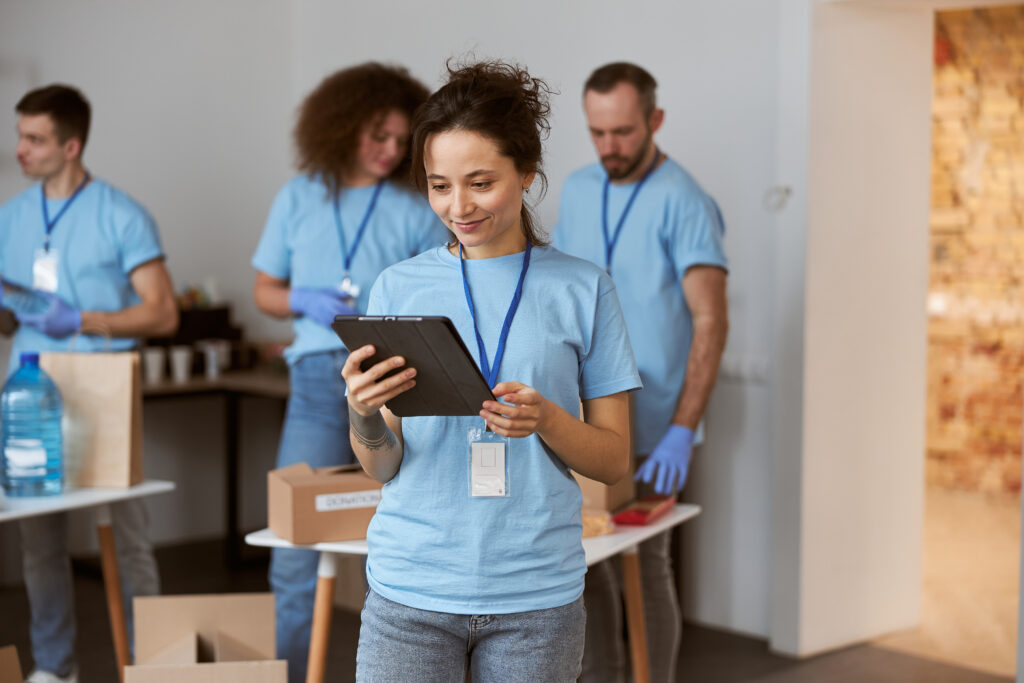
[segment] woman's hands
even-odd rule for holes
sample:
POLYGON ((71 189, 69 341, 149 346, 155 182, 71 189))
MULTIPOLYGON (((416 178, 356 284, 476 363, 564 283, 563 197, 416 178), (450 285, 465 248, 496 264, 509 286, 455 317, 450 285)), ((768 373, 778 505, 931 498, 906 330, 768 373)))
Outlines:
POLYGON ((543 431, 551 414, 552 404, 535 389, 518 382, 503 382, 496 385, 492 392, 496 398, 503 398, 507 403, 496 401, 485 401, 480 414, 492 431, 503 436, 519 438, 543 431))
POLYGON ((506 437, 525 437, 536 433, 567 467, 584 476, 611 485, 625 475, 629 465, 629 401, 627 393, 623 392, 583 401, 583 419, 547 399, 535 389, 518 382, 503 382, 495 386, 492 393, 512 405, 496 401, 485 401, 479 414, 493 432, 506 437))
POLYGON ((351 352, 342 370, 342 376, 348 388, 348 402, 352 410, 363 416, 369 416, 378 412, 385 402, 415 386, 415 369, 409 368, 383 380, 384 375, 404 365, 406 360, 399 356, 394 356, 372 366, 364 372, 360 368, 361 363, 373 355, 375 348, 370 344, 351 352))

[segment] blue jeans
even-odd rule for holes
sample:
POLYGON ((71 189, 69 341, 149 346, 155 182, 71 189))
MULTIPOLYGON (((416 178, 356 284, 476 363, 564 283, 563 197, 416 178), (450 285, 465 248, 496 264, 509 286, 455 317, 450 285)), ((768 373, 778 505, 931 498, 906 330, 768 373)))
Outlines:
MULTIPOLYGON (((346 350, 303 356, 290 369, 290 395, 277 458, 277 467, 284 467, 303 461, 315 468, 353 463, 354 457, 349 441, 349 427, 347 403, 341 370, 348 356, 346 350)), ((318 553, 309 550, 273 549, 269 579, 276 601, 276 637, 278 658, 287 660, 289 682, 298 683, 305 682, 317 575, 318 553)))
MULTIPOLYGON (((35 668, 62 676, 68 675, 74 667, 74 644, 76 635, 72 576, 67 546, 68 520, 66 512, 24 519, 20 523, 24 577, 30 605, 30 634, 35 668)), ((159 591, 159 577, 152 547, 147 534, 148 516, 144 501, 133 499, 111 504, 110 509, 129 641, 133 635, 132 600, 134 596, 156 595, 159 591)))
POLYGON ((464 683, 468 670, 474 683, 492 683, 498 681, 558 683, 573 683, 580 674, 586 616, 582 598, 561 607, 519 613, 490 615, 459 615, 415 609, 389 600, 370 590, 363 608, 356 667, 356 683, 389 683, 403 681, 422 683, 464 683))

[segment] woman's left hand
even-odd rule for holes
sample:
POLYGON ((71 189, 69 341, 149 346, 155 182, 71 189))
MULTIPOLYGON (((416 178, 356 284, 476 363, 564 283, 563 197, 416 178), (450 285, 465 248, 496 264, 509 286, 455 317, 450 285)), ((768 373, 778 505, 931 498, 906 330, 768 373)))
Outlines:
POLYGON ((491 393, 497 398, 504 398, 508 403, 496 401, 485 401, 480 414, 492 431, 503 436, 519 438, 528 436, 542 429, 550 409, 550 402, 535 389, 518 382, 503 382, 496 385, 491 393))

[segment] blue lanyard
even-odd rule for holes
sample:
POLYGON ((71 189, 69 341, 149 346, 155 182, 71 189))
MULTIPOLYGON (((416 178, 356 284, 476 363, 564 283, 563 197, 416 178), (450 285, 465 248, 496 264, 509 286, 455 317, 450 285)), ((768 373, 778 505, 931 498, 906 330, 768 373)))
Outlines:
POLYGON ((637 195, 642 187, 653 172, 659 162, 661 154, 657 147, 654 159, 640 180, 634 188, 625 206, 616 226, 614 233, 609 238, 608 223, 608 201, 610 178, 606 176, 603 187, 602 208, 602 230, 604 239, 605 251, 606 271, 610 273, 613 253, 628 214, 637 195))
POLYGON ((383 187, 385 181, 381 180, 376 184, 373 194, 358 228, 350 250, 347 249, 340 209, 340 198, 337 194, 334 199, 334 208, 336 225, 339 236, 340 244, 344 265, 344 271, 347 277, 350 271, 353 258, 357 250, 383 187))
POLYGON ((44 246, 44 250, 49 251, 51 235, 53 229, 58 222, 88 183, 91 177, 88 171, 82 181, 67 201, 66 201, 51 222, 49 215, 45 190, 41 183, 41 203, 45 229, 44 246))
POLYGON ((497 379, 511 325, 521 299, 525 277, 529 266, 532 244, 528 241, 523 259, 523 263, 517 286, 511 303, 503 323, 493 364, 489 364, 484 344, 478 328, 476 316, 466 272, 461 243, 459 248, 460 262, 464 287, 466 298, 472 318, 479 352, 481 369, 488 382, 488 386, 494 388, 497 379))

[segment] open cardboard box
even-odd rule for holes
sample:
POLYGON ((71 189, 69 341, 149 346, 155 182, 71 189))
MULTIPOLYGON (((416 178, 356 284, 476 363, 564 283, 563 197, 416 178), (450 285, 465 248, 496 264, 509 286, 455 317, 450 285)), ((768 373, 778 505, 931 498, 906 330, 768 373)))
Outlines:
POLYGON ((23 683, 23 678, 16 649, 12 644, 8 646, 0 647, 0 683, 23 683))
POLYGON ((125 683, 287 683, 286 661, 275 659, 275 625, 274 596, 268 593, 246 594, 139 597, 134 599, 135 641, 136 665, 125 668, 125 683))
POLYGON ((307 545, 320 542, 363 539, 380 499, 381 484, 366 474, 358 464, 346 466, 313 469, 303 462, 291 466, 270 471, 268 475, 268 526, 277 536, 297 545, 307 545))

